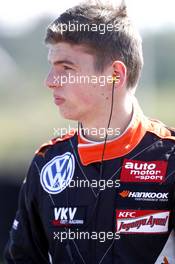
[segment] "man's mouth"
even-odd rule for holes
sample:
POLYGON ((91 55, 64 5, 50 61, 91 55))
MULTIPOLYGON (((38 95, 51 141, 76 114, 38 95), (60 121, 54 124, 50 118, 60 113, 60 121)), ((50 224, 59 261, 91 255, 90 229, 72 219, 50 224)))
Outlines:
POLYGON ((54 101, 56 105, 60 105, 64 103, 65 101, 66 100, 62 97, 58 96, 54 96, 54 101))

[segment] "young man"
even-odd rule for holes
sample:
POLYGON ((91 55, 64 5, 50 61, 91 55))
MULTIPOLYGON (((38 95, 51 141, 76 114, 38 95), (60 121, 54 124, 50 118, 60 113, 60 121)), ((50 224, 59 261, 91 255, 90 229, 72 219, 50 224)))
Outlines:
POLYGON ((98 4, 82 4, 66 11, 48 27, 45 40, 49 48, 48 58, 51 66, 46 82, 53 94, 54 100, 62 116, 69 119, 78 121, 78 130, 70 133, 61 138, 55 138, 38 150, 31 165, 26 179, 22 186, 19 199, 19 207, 14 221, 5 255, 6 263, 51 263, 55 264, 78 263, 85 263, 148 264, 175 263, 174 240, 173 230, 174 226, 175 133, 159 122, 151 120, 144 116, 134 96, 135 91, 140 75, 143 64, 141 42, 139 35, 128 18, 126 7, 122 4, 114 8, 109 5, 98 4), (105 83, 101 84, 102 76, 105 83))

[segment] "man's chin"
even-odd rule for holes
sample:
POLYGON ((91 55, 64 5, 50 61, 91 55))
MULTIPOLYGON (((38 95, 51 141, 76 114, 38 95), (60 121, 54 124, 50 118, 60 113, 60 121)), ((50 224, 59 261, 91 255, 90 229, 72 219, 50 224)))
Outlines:
POLYGON ((59 109, 59 114, 60 112, 61 117, 68 120, 77 121, 79 120, 78 115, 68 112, 64 112, 59 109))

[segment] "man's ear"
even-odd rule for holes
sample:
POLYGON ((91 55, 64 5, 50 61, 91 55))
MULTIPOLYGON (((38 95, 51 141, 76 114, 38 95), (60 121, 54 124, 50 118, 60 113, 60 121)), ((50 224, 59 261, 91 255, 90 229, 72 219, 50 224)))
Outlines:
POLYGON ((113 80, 118 86, 119 87, 123 87, 126 82, 127 70, 126 66, 125 65, 122 61, 114 61, 112 65, 113 69, 113 74, 112 72, 113 80))

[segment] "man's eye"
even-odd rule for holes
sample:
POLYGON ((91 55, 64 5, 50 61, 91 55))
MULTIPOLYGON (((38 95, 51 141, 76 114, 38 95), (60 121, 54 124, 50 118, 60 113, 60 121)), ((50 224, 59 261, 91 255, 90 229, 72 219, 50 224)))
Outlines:
POLYGON ((69 67, 64 65, 65 66, 63 66, 65 70, 68 70, 71 69, 69 70, 73 69, 69 67))

